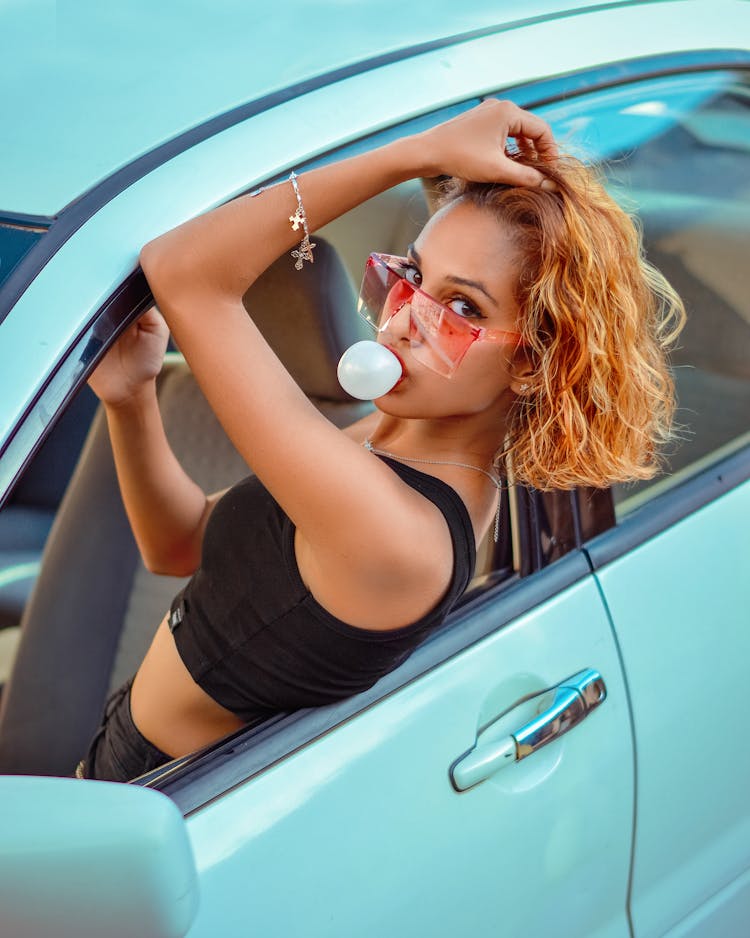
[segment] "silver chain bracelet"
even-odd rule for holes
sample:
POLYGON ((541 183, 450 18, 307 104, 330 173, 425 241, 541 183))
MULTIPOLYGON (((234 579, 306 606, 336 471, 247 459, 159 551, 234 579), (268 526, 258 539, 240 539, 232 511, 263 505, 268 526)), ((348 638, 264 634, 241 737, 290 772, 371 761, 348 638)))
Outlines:
POLYGON ((298 249, 291 252, 291 256, 295 259, 295 270, 301 270, 305 261, 314 262, 312 251, 317 244, 311 243, 306 214, 298 185, 296 172, 292 171, 289 178, 294 190, 298 206, 295 212, 289 218, 293 230, 297 231, 301 225, 305 234, 298 249))
MULTIPOLYGON (((292 184, 297 201, 297 208, 293 215, 288 217, 294 231, 298 231, 301 225, 304 232, 304 236, 298 249, 292 251, 291 255, 295 260, 295 270, 302 270, 304 260, 314 264, 314 258, 312 252, 317 244, 311 243, 306 214, 299 189, 296 172, 292 171, 288 179, 292 184)), ((274 188, 276 186, 263 186, 249 193, 249 197, 256 197, 270 188, 274 188)))

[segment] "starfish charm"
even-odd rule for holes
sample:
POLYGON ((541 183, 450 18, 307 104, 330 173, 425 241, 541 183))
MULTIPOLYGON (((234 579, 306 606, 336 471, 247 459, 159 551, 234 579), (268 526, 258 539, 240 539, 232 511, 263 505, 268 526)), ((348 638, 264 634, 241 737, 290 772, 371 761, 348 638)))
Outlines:
POLYGON ((315 243, 311 243, 307 235, 300 244, 299 250, 293 250, 291 253, 291 257, 296 258, 295 265, 295 270, 302 270, 304 260, 314 263, 314 259, 312 252, 316 245, 315 243))

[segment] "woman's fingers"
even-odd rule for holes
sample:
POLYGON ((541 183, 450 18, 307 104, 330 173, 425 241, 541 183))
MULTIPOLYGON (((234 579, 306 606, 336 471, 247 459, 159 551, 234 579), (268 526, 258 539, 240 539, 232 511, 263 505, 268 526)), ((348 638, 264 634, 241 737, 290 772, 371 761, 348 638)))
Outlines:
POLYGON ((119 404, 131 397, 141 386, 155 378, 161 369, 169 335, 168 326, 154 305, 135 322, 126 329, 114 345, 110 348, 89 378, 89 384, 100 399, 111 404, 119 404))
MULTIPOLYGON (((519 146, 524 152, 524 147, 533 148, 541 159, 547 161, 554 161, 558 155, 557 147, 550 126, 541 118, 512 104, 508 112, 508 123, 507 134, 519 140, 519 146)), ((501 102, 506 105, 511 102, 501 102)))
POLYGON ((536 169, 532 167, 516 161, 502 154, 501 159, 501 169, 498 175, 498 180, 511 185, 547 188, 544 183, 549 182, 544 175, 536 169))
POLYGON ((168 332, 168 328, 166 322, 161 314, 154 305, 147 310, 137 321, 136 325, 145 331, 156 333, 164 333, 168 332))
POLYGON ((546 176, 531 164, 549 162, 557 158, 557 149, 551 129, 544 120, 520 108, 512 102, 487 99, 478 106, 441 126, 427 132, 435 159, 435 176, 442 173, 479 182, 497 182, 517 185, 549 187, 546 176), (522 162, 509 158, 505 151, 509 137, 513 139, 522 158, 522 162))

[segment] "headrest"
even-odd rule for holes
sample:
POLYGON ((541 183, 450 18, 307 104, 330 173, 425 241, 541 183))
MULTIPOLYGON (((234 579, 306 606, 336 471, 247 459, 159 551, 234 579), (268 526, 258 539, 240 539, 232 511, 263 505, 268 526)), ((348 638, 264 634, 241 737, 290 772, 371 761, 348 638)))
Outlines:
POLYGON ((356 341, 373 337, 367 325, 356 313, 357 297, 352 282, 335 249, 323 239, 313 235, 315 261, 298 271, 288 253, 279 258, 246 292, 242 300, 251 317, 301 388, 311 397, 337 401, 351 401, 338 383, 336 375, 337 364, 344 351, 356 341))

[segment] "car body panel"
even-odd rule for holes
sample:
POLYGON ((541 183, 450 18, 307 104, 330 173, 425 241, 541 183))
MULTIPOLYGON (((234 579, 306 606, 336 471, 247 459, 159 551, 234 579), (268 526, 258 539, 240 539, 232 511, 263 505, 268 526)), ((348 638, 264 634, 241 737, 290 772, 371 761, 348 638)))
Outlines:
MULTIPOLYGON (((209 5, 172 3, 151 4, 143 0, 99 5, 94 16, 88 4, 26 0, 21 4, 4 4, 0 72, 3 87, 15 90, 3 100, 5 137, 3 141, 4 172, 0 178, 0 210, 53 215, 95 183, 146 152, 214 116, 273 93, 299 95, 300 84, 335 80, 342 69, 372 68, 378 61, 415 53, 411 47, 426 48, 469 32, 507 28, 507 23, 564 14, 567 5, 551 0, 497 4, 491 0, 472 0, 459 6, 421 2, 410 5, 409 15, 397 15, 374 3, 286 0, 283 18, 275 10, 237 1, 209 5), (55 153, 55 172, 48 172, 48 153, 55 153)), ((600 5, 596 0, 578 0, 577 9, 600 5)))
MULTIPOLYGON (((617 633, 629 687, 637 745, 638 787, 638 822, 636 830, 632 906, 635 934, 644 938, 664 934, 686 914, 685 895, 691 895, 694 909, 726 888, 726 902, 739 905, 736 914, 746 916, 723 934, 744 935, 750 890, 748 851, 750 840, 750 810, 747 797, 750 763, 745 713, 737 707, 737 689, 746 685, 750 654, 750 553, 747 547, 747 520, 750 515, 750 482, 746 482, 596 572, 617 633), (745 900, 741 903, 730 887, 735 881, 745 900)), ((715 923, 708 923, 709 930, 684 933, 699 935, 717 934, 715 923)))
MULTIPOLYGON (((215 935, 316 935, 379 938, 385 934, 449 936, 459 933, 617 938, 629 936, 626 903, 633 816, 633 771, 630 720, 616 646, 594 579, 588 577, 262 773, 187 819, 202 886, 201 906, 190 938, 215 935), (457 793, 449 781, 449 766, 475 744, 479 726, 487 726, 522 697, 558 683, 589 664, 602 673, 608 697, 591 715, 561 738, 465 792, 457 793)), ((515 729, 538 709, 535 700, 505 715, 496 737, 515 729)), ((490 604, 476 616, 496 616, 490 604)))

